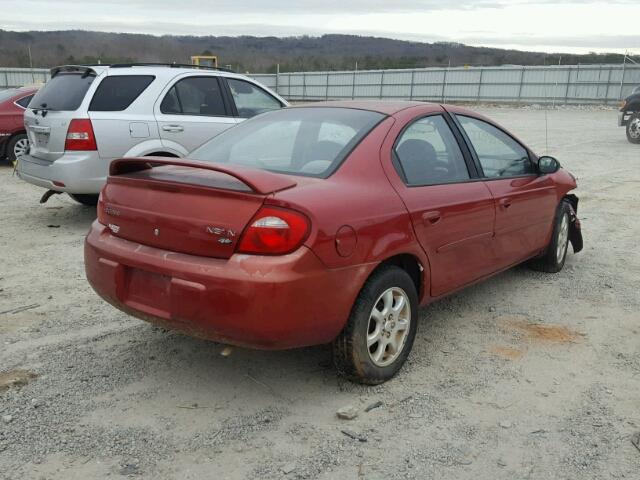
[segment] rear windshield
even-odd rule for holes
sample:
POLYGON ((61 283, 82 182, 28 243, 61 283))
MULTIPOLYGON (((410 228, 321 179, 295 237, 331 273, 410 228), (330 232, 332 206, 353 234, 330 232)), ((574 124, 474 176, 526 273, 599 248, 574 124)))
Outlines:
POLYGON ((383 119, 385 115, 375 112, 344 108, 314 107, 277 110, 262 114, 244 122, 224 132, 192 152, 188 157, 195 160, 242 165, 283 173, 325 178, 335 171, 352 149, 383 119))
POLYGON ((133 102, 151 83, 155 77, 153 76, 129 75, 106 77, 98 86, 90 104, 89 111, 122 111, 128 108, 133 102))
POLYGON ((78 109, 89 87, 95 78, 95 74, 86 74, 83 72, 60 72, 46 83, 38 92, 31 102, 29 106, 34 109, 44 108, 55 111, 74 111, 78 109))
POLYGON ((11 98, 17 94, 19 90, 15 89, 11 89, 7 90, 0 90, 0 102, 3 102, 11 98))

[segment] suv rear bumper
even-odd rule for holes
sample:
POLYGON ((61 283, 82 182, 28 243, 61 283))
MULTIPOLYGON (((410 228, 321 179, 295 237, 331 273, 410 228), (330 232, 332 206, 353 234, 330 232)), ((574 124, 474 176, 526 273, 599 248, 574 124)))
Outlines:
POLYGON ((618 126, 621 127, 626 126, 631 115, 627 112, 619 111, 618 114, 618 126))
POLYGON ((28 154, 20 157, 17 169, 18 176, 23 180, 34 185, 53 190, 62 192, 82 194, 98 194, 106 181, 110 160, 101 158, 97 151, 65 152, 63 156, 52 162, 36 158, 28 154), (54 181, 64 184, 64 186, 56 185, 54 181))
POLYGON ((311 250, 304 246, 289 255, 271 256, 235 254, 226 259, 189 255, 146 246, 117 237, 105 226, 95 220, 85 241, 85 268, 88 281, 101 297, 122 311, 154 324, 194 336, 224 343, 263 349, 283 349, 327 343, 333 340, 343 328, 362 285, 375 265, 369 264, 329 270, 311 250))

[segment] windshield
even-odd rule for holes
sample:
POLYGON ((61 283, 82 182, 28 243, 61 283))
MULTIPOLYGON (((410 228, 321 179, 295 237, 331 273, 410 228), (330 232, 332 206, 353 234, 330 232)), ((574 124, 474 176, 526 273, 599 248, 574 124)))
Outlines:
POLYGON ((192 152, 188 157, 195 160, 243 165, 282 173, 311 176, 325 178, 335 171, 352 149, 384 118, 383 114, 370 111, 342 108, 312 107, 301 107, 268 112, 246 121, 216 137, 192 152))
POLYGON ((1 90, 0 93, 0 103, 5 101, 11 98, 18 93, 18 89, 11 89, 7 90, 1 90))
POLYGON ((86 74, 83 72, 60 72, 46 83, 38 92, 33 99, 29 106, 34 109, 45 108, 49 110, 60 111, 74 111, 78 109, 89 87, 95 78, 95 74, 86 74))

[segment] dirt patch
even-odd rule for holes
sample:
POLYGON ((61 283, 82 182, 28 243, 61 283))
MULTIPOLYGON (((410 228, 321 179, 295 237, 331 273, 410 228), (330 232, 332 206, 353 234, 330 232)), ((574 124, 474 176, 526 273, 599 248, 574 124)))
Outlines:
POLYGON ((490 352, 495 355, 509 360, 516 360, 521 358, 524 354, 524 352, 510 347, 502 346, 493 346, 490 348, 490 352))
POLYGON ((509 325, 522 333, 529 339, 533 341, 555 343, 574 343, 578 341, 582 338, 581 334, 571 330, 566 327, 557 325, 550 325, 530 323, 521 321, 510 321, 509 325))
POLYGON ((27 384, 31 380, 37 378, 38 375, 32 372, 25 370, 14 370, 6 372, 0 373, 0 392, 6 391, 11 387, 21 387, 27 384))

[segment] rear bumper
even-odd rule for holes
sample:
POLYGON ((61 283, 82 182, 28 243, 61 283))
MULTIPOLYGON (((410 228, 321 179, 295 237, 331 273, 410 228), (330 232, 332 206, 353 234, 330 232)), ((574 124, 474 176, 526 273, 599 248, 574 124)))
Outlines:
POLYGON ((360 288, 375 265, 363 265, 335 270, 327 269, 310 249, 303 247, 289 255, 269 257, 237 254, 226 260, 181 254, 146 246, 116 237, 105 227, 95 221, 85 241, 85 270, 90 284, 99 295, 114 306, 132 315, 155 324, 194 336, 230 344, 266 349, 283 349, 327 343, 333 340, 343 328, 360 288))
POLYGON ((52 162, 36 158, 29 155, 22 156, 18 162, 17 173, 20 178, 27 182, 44 188, 68 193, 89 194, 98 194, 106 181, 110 160, 100 158, 97 151, 89 152, 66 152, 63 156, 52 162), (53 184, 54 181, 63 183, 64 187, 53 184))
POLYGON ((626 126, 631 115, 627 112, 618 111, 618 126, 621 127, 626 126))

